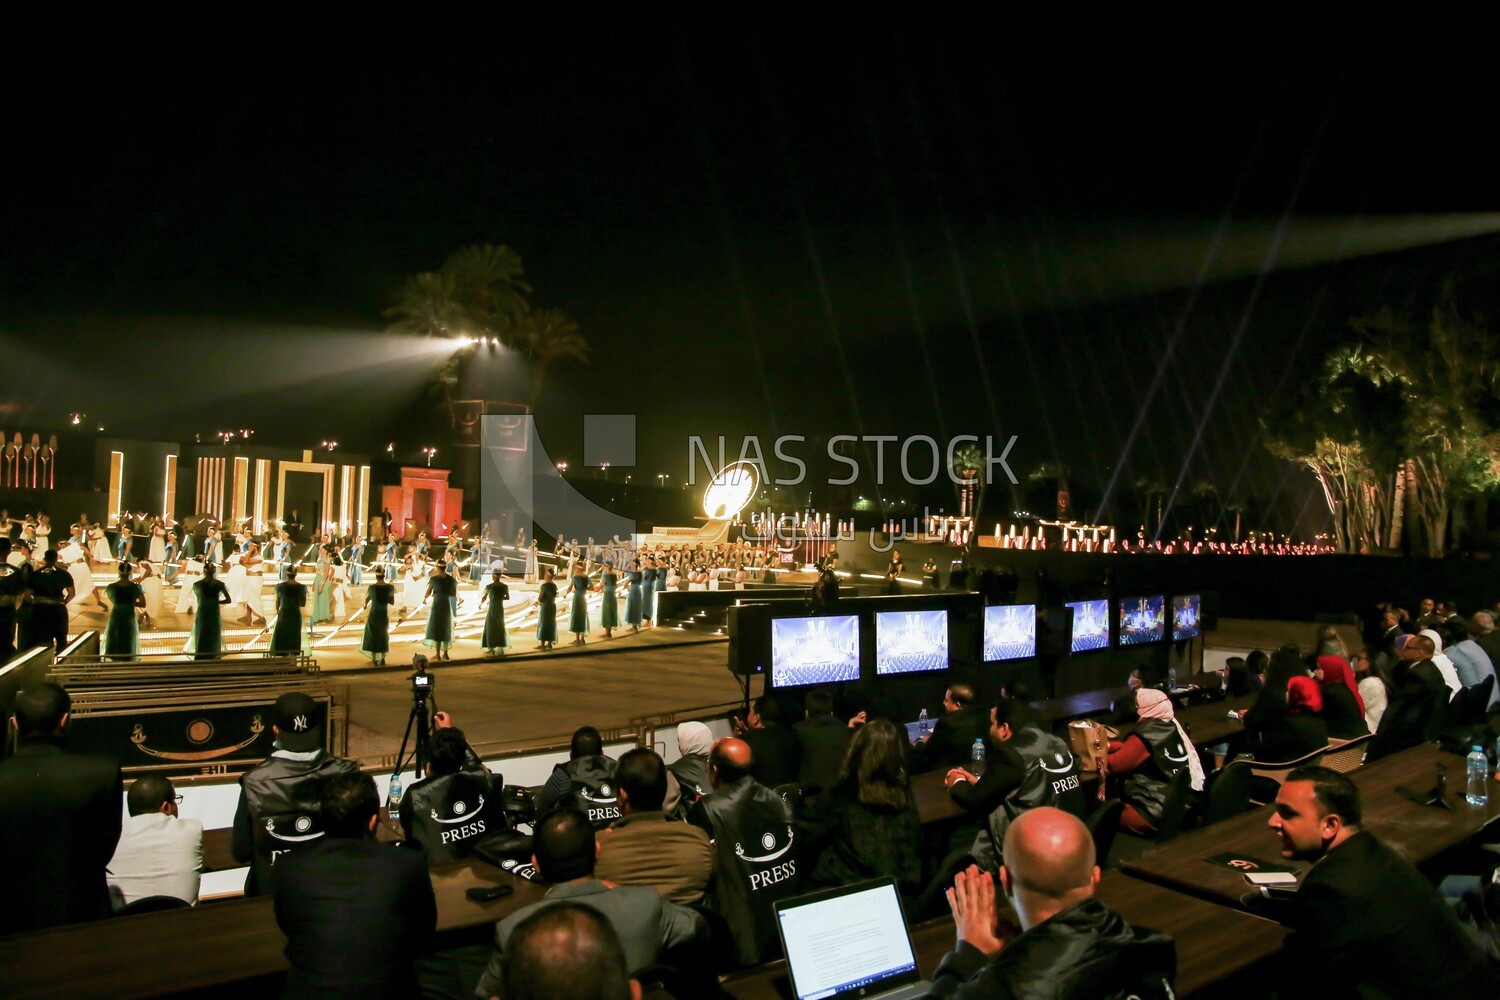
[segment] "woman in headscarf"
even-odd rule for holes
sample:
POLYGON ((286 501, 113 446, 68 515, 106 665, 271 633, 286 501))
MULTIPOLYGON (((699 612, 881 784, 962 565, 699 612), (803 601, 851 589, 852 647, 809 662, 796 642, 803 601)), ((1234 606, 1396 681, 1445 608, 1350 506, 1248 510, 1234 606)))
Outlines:
POLYGON ((681 723, 677 728, 677 739, 680 758, 669 765, 669 770, 675 775, 681 788, 681 800, 685 808, 712 790, 708 758, 714 741, 712 733, 706 724, 694 721, 681 723))
POLYGON ((1456 668, 1449 657, 1443 654, 1444 642, 1442 635, 1436 630, 1430 628, 1421 630, 1418 634, 1428 638, 1433 642, 1435 653, 1429 658, 1442 676, 1444 682, 1449 689, 1449 696, 1450 700, 1462 690, 1462 684, 1456 668))
POLYGON ((1120 794, 1125 803, 1120 822, 1122 827, 1134 833, 1149 834, 1158 829, 1172 782, 1183 768, 1190 770, 1192 791, 1201 792, 1204 788, 1204 772, 1195 747, 1175 716, 1171 700, 1165 693, 1153 688, 1142 688, 1135 692, 1135 705, 1140 721, 1129 735, 1118 741, 1110 741, 1109 774, 1125 777, 1120 794))
POLYGON ((1365 719, 1365 706, 1349 664, 1339 655, 1321 655, 1317 657, 1315 674, 1321 685, 1324 718, 1330 738, 1351 739, 1369 734, 1365 719))
POLYGON ((1318 683, 1309 676, 1293 676, 1286 687, 1286 710, 1280 724, 1266 730, 1259 745, 1255 750, 1255 759, 1268 762, 1285 762, 1298 759, 1328 746, 1328 728, 1322 716, 1323 703, 1322 690, 1318 683))

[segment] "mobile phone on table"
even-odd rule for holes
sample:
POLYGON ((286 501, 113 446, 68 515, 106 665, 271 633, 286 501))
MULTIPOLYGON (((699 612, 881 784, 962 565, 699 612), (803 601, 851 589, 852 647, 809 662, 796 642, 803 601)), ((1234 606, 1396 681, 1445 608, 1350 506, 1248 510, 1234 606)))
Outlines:
POLYGON ((1262 872, 1258 873, 1247 873, 1243 876, 1247 882, 1253 886, 1286 885, 1296 884, 1297 878, 1293 873, 1285 872, 1262 872))
POLYGON ((514 887, 505 883, 486 887, 472 887, 466 890, 465 894, 468 899, 475 902, 488 902, 497 900, 510 895, 514 892, 514 887))

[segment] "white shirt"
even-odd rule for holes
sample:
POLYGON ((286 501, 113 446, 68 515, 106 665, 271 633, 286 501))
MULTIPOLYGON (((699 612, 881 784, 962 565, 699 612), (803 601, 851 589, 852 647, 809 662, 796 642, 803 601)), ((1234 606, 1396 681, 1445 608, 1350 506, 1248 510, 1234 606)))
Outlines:
POLYGON ((199 820, 178 818, 158 812, 125 818, 116 851, 107 868, 107 882, 120 890, 127 904, 141 898, 160 895, 177 897, 193 904, 197 903, 202 865, 203 826, 199 820))

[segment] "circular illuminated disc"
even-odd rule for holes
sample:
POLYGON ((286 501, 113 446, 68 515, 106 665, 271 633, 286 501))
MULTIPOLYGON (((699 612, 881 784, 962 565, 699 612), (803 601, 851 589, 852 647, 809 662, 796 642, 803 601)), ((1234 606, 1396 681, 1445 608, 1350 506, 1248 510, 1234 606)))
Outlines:
POLYGON ((729 520, 737 514, 754 498, 758 484, 758 477, 755 467, 748 463, 740 462, 729 466, 719 472, 706 490, 704 497, 704 508, 706 516, 711 520, 729 520))

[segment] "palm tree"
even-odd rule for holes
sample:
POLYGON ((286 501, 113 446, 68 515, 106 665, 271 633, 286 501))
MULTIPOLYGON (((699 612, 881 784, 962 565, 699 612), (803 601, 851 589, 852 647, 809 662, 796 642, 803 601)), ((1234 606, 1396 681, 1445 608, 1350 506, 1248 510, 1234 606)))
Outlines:
POLYGON ((511 347, 519 324, 529 311, 528 295, 532 292, 531 286, 522 280, 523 268, 520 255, 507 246, 484 244, 464 247, 450 255, 443 265, 442 273, 451 278, 458 298, 462 303, 471 328, 471 335, 479 337, 497 337, 511 347))
POLYGON ((550 366, 557 361, 571 361, 582 364, 588 363, 589 345, 581 335, 576 320, 560 309, 547 308, 534 311, 521 325, 516 347, 531 360, 531 383, 528 406, 534 411, 550 366))
POLYGON ((407 278, 399 289, 395 304, 384 313, 393 320, 389 328, 390 332, 421 337, 456 337, 466 335, 468 328, 468 316, 460 302, 453 277, 445 272, 423 272, 407 278))

